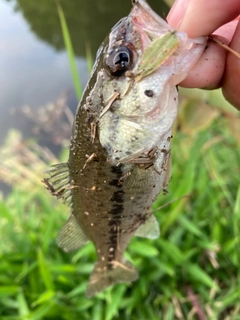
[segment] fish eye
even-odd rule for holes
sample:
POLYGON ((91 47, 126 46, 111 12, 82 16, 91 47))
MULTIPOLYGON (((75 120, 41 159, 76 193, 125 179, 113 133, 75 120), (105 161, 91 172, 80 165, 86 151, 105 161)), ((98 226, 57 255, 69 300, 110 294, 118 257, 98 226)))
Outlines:
POLYGON ((113 62, 114 66, 115 66, 119 69, 125 69, 129 66, 130 62, 130 56, 129 52, 127 52, 126 47, 125 50, 123 50, 119 52, 117 52, 114 58, 113 62))
POLYGON ((106 59, 106 63, 112 75, 117 76, 119 76, 123 74, 123 73, 131 68, 133 59, 133 55, 131 51, 128 47, 124 46, 122 46, 111 52, 111 54, 107 55, 106 59))

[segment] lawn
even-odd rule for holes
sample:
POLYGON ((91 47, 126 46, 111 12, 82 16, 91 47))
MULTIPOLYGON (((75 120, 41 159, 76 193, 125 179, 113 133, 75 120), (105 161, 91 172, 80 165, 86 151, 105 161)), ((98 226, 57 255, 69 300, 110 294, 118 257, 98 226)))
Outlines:
MULTIPOLYGON (((47 319, 70 320, 74 319, 99 320, 124 319, 134 320, 149 319, 240 319, 240 149, 239 120, 238 116, 222 99, 220 93, 195 92, 191 91, 182 93, 179 116, 174 131, 172 142, 172 157, 173 161, 172 176, 167 195, 160 194, 154 206, 155 214, 160 224, 161 236, 156 241, 133 237, 125 256, 133 262, 140 274, 139 280, 131 284, 118 284, 89 300, 84 295, 87 282, 95 261, 94 247, 91 243, 72 253, 64 253, 57 246, 55 240, 57 232, 69 216, 69 209, 59 202, 46 191, 41 181, 49 164, 59 162, 49 151, 39 146, 33 140, 23 141, 19 133, 11 131, 5 145, 0 151, 0 177, 12 186, 11 194, 0 197, 0 231, 1 235, 0 250, 0 320, 47 319), (176 199, 177 200, 158 210, 160 206, 176 199)), ((67 149, 65 148, 60 157, 62 161, 67 159, 67 149)))

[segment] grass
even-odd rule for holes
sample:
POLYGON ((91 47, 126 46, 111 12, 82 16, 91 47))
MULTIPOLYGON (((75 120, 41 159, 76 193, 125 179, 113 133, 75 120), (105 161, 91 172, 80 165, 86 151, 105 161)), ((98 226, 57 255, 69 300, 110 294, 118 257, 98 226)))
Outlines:
POLYGON ((66 50, 68 54, 68 58, 72 77, 76 95, 79 101, 82 93, 82 89, 78 74, 78 71, 76 66, 75 57, 74 51, 71 39, 66 21, 65 16, 63 11, 59 0, 54 0, 56 1, 56 5, 60 21, 63 38, 66 50))
MULTIPOLYGON (((92 299, 85 299, 84 291, 95 260, 94 245, 89 244, 77 251, 69 254, 62 252, 56 245, 55 240, 57 232, 69 215, 69 210, 49 195, 39 183, 49 162, 57 162, 52 156, 39 156, 45 152, 38 148, 38 157, 32 158, 36 151, 34 142, 23 143, 17 134, 12 132, 2 155, 9 158, 15 152, 6 179, 15 185, 11 194, 1 199, 0 206, 1 217, 0 230, 2 240, 0 244, 0 318, 4 320, 47 319, 92 319, 97 320, 126 319, 240 319, 240 241, 239 237, 240 215, 240 152, 239 145, 226 124, 226 118, 219 113, 206 128, 200 127, 190 134, 175 130, 172 146, 173 172, 167 196, 160 195, 154 206, 154 210, 164 203, 183 195, 189 195, 157 211, 156 215, 161 225, 161 237, 154 241, 134 237, 126 253, 140 272, 140 279, 132 284, 118 284, 92 299), (34 161, 34 166, 26 160, 25 153, 34 161), (11 147, 11 141, 19 141, 18 146, 11 147), (22 156, 17 155, 20 149, 22 156)), ((185 124, 183 120, 187 118, 189 99, 182 103, 179 119, 178 128, 185 124)))

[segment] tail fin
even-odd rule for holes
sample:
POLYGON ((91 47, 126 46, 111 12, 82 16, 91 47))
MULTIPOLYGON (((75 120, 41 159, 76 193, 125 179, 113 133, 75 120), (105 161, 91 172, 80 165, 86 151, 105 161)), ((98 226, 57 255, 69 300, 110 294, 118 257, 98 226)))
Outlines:
POLYGON ((102 264, 99 262, 96 263, 94 269, 92 273, 87 287, 86 296, 89 298, 104 290, 108 287, 116 283, 127 282, 131 282, 137 280, 138 276, 138 273, 134 266, 128 261, 125 261, 122 263, 118 261, 113 261, 107 265, 109 266, 102 267, 102 264))

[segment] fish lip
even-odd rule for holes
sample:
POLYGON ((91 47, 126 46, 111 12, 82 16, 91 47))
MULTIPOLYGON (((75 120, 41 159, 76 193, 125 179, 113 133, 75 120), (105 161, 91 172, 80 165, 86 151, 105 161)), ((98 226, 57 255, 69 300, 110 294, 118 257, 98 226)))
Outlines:
MULTIPOLYGON (((139 16, 139 14, 144 15, 145 15, 145 18, 150 18, 154 21, 161 25, 163 24, 163 20, 148 4, 145 0, 132 0, 132 3, 133 7, 131 11, 130 16, 139 16)), ((171 27, 166 24, 168 23, 164 21, 165 23, 164 22, 165 28, 167 25, 169 30, 173 29, 171 27)), ((145 24, 147 25, 149 22, 149 21, 145 24)))
MULTIPOLYGON (((141 35, 142 44, 148 43, 152 41, 153 39, 158 38, 165 34, 175 30, 170 26, 168 25, 166 21, 159 16, 148 4, 145 0, 132 0, 133 6, 129 16, 135 28, 141 35)), ((142 46, 145 47, 145 45, 142 46)))

